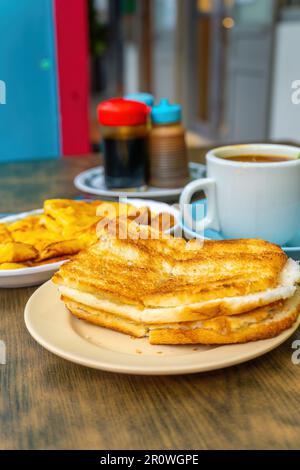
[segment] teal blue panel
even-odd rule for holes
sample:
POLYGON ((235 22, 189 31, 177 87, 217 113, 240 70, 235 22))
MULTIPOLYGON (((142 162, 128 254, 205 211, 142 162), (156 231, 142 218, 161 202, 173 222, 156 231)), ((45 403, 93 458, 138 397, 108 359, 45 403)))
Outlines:
POLYGON ((0 86, 0 127, 0 162, 52 158, 57 158, 60 154, 60 141, 55 43, 53 4, 52 0, 0 0, 0 86), (5 85, 6 97, 6 104, 1 104, 3 100, 3 81, 5 85))

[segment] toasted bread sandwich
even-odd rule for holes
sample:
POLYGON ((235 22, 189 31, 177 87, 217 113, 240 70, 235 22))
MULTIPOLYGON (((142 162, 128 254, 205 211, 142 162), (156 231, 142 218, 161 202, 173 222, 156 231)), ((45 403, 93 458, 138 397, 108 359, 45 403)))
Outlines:
POLYGON ((298 311, 299 299, 297 284, 300 279, 300 269, 297 263, 288 259, 285 253, 276 245, 259 240, 231 240, 218 242, 208 241, 202 243, 170 237, 150 227, 120 220, 117 234, 106 227, 100 229, 98 242, 61 267, 52 280, 58 285, 63 300, 71 313, 90 322, 136 336, 149 336, 150 342, 158 344, 207 343, 239 342, 275 334, 294 322, 298 311), (203 330, 214 330, 216 334, 203 334, 203 330), (244 329, 250 328, 251 335, 244 329), (254 323, 260 329, 254 330, 254 323), (285 311, 284 317, 279 313, 285 311))

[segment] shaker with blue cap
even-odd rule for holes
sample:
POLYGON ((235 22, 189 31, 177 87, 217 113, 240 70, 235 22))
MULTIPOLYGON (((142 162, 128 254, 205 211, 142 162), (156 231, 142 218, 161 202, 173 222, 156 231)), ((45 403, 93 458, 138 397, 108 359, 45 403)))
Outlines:
POLYGON ((182 107, 178 104, 172 104, 166 99, 162 99, 159 104, 152 107, 151 115, 152 127, 149 138, 150 152, 150 185, 165 188, 177 188, 185 186, 189 180, 187 150, 185 140, 185 131, 181 123, 182 107))

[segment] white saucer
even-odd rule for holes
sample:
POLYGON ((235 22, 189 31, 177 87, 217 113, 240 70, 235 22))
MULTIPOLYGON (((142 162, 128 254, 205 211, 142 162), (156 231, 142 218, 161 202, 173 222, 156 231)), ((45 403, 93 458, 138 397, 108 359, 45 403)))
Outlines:
MULTIPOLYGON (((157 199, 167 201, 172 201, 179 197, 183 188, 178 188, 170 189, 154 187, 149 186, 146 190, 136 191, 129 191, 109 190, 105 187, 104 176, 104 166, 99 166, 85 171, 76 176, 74 180, 74 184, 76 188, 83 192, 107 198, 129 197, 132 198, 142 198, 157 199)), ((205 165, 197 163, 190 162, 189 165, 191 180, 201 178, 204 176, 206 169, 205 165)))
MULTIPOLYGON (((214 230, 209 229, 205 230, 204 234, 202 233, 198 233, 194 230, 183 223, 181 217, 179 219, 179 225, 185 237, 189 239, 195 239, 193 238, 199 239, 218 240, 222 240, 226 239, 222 233, 214 230)), ((295 243, 298 239, 298 244, 294 246, 289 245, 289 246, 285 245, 281 247, 289 257, 297 261, 300 261, 300 248, 299 244, 300 236, 299 234, 295 239, 295 243)), ((195 210, 198 205, 204 205, 204 216, 207 212, 207 203, 206 199, 202 199, 192 203, 192 217, 194 221, 196 218, 196 214, 195 210)))
MULTIPOLYGON (((54 274, 66 260, 57 262, 44 264, 40 266, 17 269, 4 270, 0 270, 0 288, 12 288, 25 287, 39 285, 51 278, 54 274)), ((145 206, 149 207, 151 211, 159 213, 164 212, 170 213, 174 216, 176 223, 171 229, 166 231, 166 233, 171 233, 178 227, 179 211, 174 207, 172 207, 165 203, 147 200, 131 199, 130 202, 133 206, 140 207, 145 206)), ((0 219, 0 223, 11 223, 24 218, 30 215, 39 214, 43 212, 42 208, 34 211, 24 212, 16 215, 5 217, 0 219)))
POLYGON ((299 325, 299 321, 293 327, 274 338, 240 345, 210 346, 191 345, 187 346, 168 346, 150 345, 146 338, 134 339, 127 335, 99 327, 73 317, 67 310, 59 297, 57 286, 50 281, 37 289, 28 301, 25 310, 25 322, 28 330, 35 340, 49 351, 69 361, 93 368, 120 373, 150 375, 165 375, 184 374, 200 372, 223 368, 247 361, 262 355, 277 347, 291 336, 299 325))

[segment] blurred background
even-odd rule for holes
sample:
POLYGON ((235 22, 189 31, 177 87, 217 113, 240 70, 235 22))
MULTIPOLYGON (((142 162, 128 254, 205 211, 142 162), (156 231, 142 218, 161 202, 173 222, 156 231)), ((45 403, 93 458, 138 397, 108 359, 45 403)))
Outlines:
POLYGON ((76 155, 98 150, 100 137, 96 116, 96 105, 103 99, 139 91, 150 92, 158 99, 165 97, 182 105, 185 126, 188 131, 188 145, 194 147, 233 142, 277 140, 286 140, 300 143, 300 106, 291 102, 293 80, 300 80, 300 65, 298 47, 300 40, 300 0, 0 0, 0 92, 0 161, 53 158, 63 155, 76 155))

